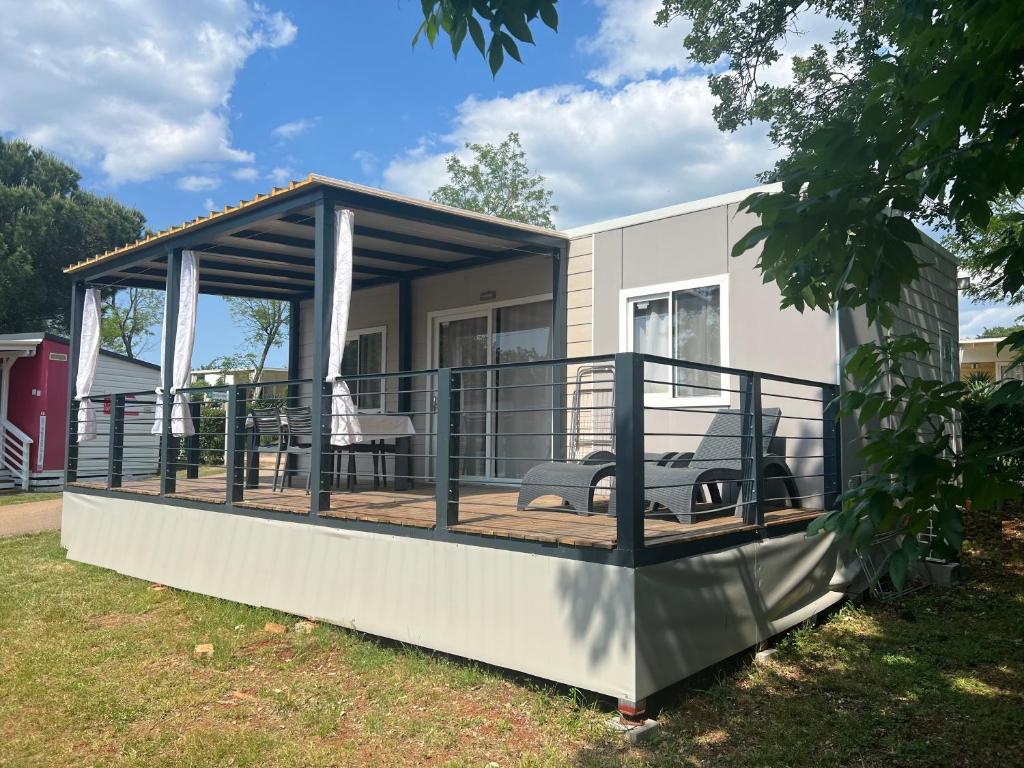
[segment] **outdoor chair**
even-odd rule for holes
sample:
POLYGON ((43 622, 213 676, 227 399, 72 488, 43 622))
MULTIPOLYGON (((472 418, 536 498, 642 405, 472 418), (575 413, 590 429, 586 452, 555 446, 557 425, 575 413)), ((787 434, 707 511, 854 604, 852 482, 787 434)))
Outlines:
MULTIPOLYGON (((644 454, 644 498, 650 512, 657 514, 660 508, 683 523, 693 523, 702 518, 736 508, 743 479, 743 416, 742 411, 728 409, 717 412, 696 450, 692 453, 644 454), (694 502, 698 494, 704 495, 711 508, 696 509, 694 502), (718 489, 721 483, 725 494, 718 489)), ((578 512, 593 511, 593 499, 598 483, 615 475, 615 454, 609 451, 599 451, 576 464, 551 462, 535 466, 524 476, 517 507, 524 510, 531 501, 544 496, 558 496, 578 512)), ((793 476, 783 457, 769 453, 781 416, 779 408, 765 408, 762 413, 763 466, 766 480, 777 480, 783 484, 791 506, 800 507, 799 496, 793 476)), ((616 514, 615 491, 611 488, 607 513, 612 517, 616 514)))
MULTIPOLYGON (((682 523, 693 523, 705 517, 721 515, 723 511, 735 510, 744 478, 743 453, 744 413, 733 408, 717 411, 695 452, 678 454, 672 461, 660 465, 645 463, 644 482, 644 497, 654 515, 663 509, 682 523), (701 489, 705 489, 711 503, 710 508, 696 510, 694 502, 701 489), (725 492, 724 497, 717 487, 720 483, 725 492)), ((799 495, 792 473, 783 457, 769 453, 781 416, 780 408, 764 408, 762 412, 762 464, 766 480, 778 480, 783 483, 791 506, 800 507, 799 495)), ((609 515, 615 515, 614 490, 609 501, 609 515)))
POLYGON ((275 455, 275 465, 272 489, 276 491, 280 472, 280 465, 281 457, 285 451, 286 440, 284 427, 279 410, 275 408, 252 408, 251 413, 255 435, 255 445, 252 449, 256 460, 257 472, 261 463, 260 456, 267 453, 275 455))
MULTIPOLYGON (((547 462, 530 467, 521 481, 516 509, 523 510, 536 499, 546 496, 556 496, 563 500, 564 505, 581 514, 592 514, 594 492, 600 483, 615 474, 614 393, 613 384, 614 366, 606 364, 580 366, 577 370, 570 411, 570 453, 578 455, 588 448, 592 449, 576 462, 547 462)), ((675 453, 645 454, 645 462, 662 463, 674 457, 675 453)))
MULTIPOLYGON (((312 423, 311 410, 307 405, 298 407, 284 407, 284 414, 286 422, 283 452, 286 456, 284 475, 279 489, 283 492, 286 481, 290 483, 289 471, 293 475, 298 469, 293 466, 289 467, 291 456, 311 456, 312 436, 312 423)), ((307 468, 306 493, 310 491, 310 474, 307 468)))

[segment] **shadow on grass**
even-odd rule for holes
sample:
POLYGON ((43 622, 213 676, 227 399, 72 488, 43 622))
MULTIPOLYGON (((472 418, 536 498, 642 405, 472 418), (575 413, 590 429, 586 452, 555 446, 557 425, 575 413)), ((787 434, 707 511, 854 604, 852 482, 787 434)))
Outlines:
POLYGON ((965 583, 953 589, 925 591, 894 605, 848 603, 812 625, 804 625, 778 640, 778 652, 768 663, 752 664, 752 653, 742 653, 661 693, 653 703, 661 720, 660 740, 646 748, 610 751, 605 745, 581 751, 575 763, 580 766, 647 765, 780 766, 857 766, 1018 765, 1024 744, 1024 540, 1021 508, 992 513, 976 513, 970 521, 964 559, 965 583))

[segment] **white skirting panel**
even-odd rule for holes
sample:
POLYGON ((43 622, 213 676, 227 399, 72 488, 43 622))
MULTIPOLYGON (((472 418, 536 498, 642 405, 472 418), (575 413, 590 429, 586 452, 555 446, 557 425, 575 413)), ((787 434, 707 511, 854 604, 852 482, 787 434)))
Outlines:
POLYGON ((564 558, 241 516, 135 499, 64 493, 62 539, 69 558, 185 590, 274 609, 469 658, 634 702, 789 628, 842 599, 856 570, 843 561, 840 548, 830 536, 808 539, 800 533, 634 570, 564 558))
POLYGON ((70 559, 109 568, 130 576, 256 606, 264 606, 492 664, 620 698, 633 699, 635 671, 633 617, 633 573, 627 569, 546 556, 246 517, 132 499, 119 499, 68 492, 64 494, 62 540, 70 559))
POLYGON ((636 571, 637 638, 637 691, 641 698, 757 644, 796 625, 843 599, 860 571, 831 534, 808 538, 801 532, 645 568, 636 571))

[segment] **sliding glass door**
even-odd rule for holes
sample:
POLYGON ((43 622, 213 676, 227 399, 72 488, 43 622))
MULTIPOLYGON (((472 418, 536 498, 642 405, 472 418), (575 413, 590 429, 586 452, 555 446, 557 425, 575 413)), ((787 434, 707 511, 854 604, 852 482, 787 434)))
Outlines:
MULTIPOLYGON (((462 374, 460 433, 460 470, 464 478, 494 479, 519 479, 530 466, 551 456, 551 372, 549 368, 540 366, 462 374)), ((432 346, 435 366, 452 368, 499 363, 529 362, 549 359, 551 355, 551 300, 543 300, 502 305, 434 318, 432 346)))
MULTIPOLYGON (((460 434, 460 474, 464 477, 482 477, 486 475, 486 461, 488 442, 487 416, 489 396, 488 385, 490 375, 486 372, 463 374, 462 383, 459 430, 460 434)), ((438 320, 435 327, 435 365, 439 368, 456 368, 488 364, 490 360, 490 316, 486 313, 438 320)))
MULTIPOLYGON (((551 458, 552 399, 550 366, 530 366, 495 371, 494 429, 495 439, 493 475, 499 478, 520 479, 532 465, 551 458)), ((540 301, 495 309, 493 348, 494 363, 518 363, 551 359, 551 301, 540 301)))

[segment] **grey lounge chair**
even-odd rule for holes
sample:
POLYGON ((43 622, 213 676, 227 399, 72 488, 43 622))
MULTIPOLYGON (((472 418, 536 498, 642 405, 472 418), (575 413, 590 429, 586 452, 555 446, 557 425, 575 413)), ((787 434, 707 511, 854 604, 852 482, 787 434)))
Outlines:
MULTIPOLYGON (((601 450, 587 455, 578 463, 549 462, 533 466, 526 474, 521 482, 516 509, 523 510, 532 502, 544 496, 560 497, 565 505, 582 514, 593 513, 593 495, 600 482, 615 475, 615 456, 611 451, 601 450)), ((675 452, 645 454, 645 465, 665 465, 677 456, 675 452)))
POLYGON ((610 451, 594 451, 577 463, 548 462, 531 467, 524 476, 521 482, 516 509, 522 510, 538 498, 546 496, 556 496, 561 498, 567 506, 580 513, 592 512, 594 491, 600 482, 615 475, 615 456, 610 451))
POLYGON ((559 496, 566 505, 579 513, 592 512, 594 490, 599 483, 615 473, 615 457, 613 364, 580 365, 576 372, 570 411, 570 436, 569 455, 582 458, 575 462, 546 462, 530 467, 521 481, 517 507, 521 510, 541 496, 559 496))
MULTIPOLYGON (((644 496, 654 512, 661 507, 682 523, 693 523, 705 517, 719 516, 725 511, 734 510, 739 498, 739 489, 744 477, 742 456, 744 417, 742 411, 729 409, 717 412, 696 450, 692 454, 682 454, 667 465, 645 464, 644 496), (711 509, 695 510, 693 501, 701 487, 706 489, 712 503, 711 509), (718 490, 718 483, 723 483, 726 493, 724 500, 718 490)), ((769 449, 775 437, 781 415, 780 408, 764 408, 762 414, 762 446, 765 478, 779 480, 784 484, 791 506, 800 507, 799 495, 790 470, 782 457, 771 455, 769 449)), ((609 503, 609 514, 615 514, 614 492, 609 503)))

